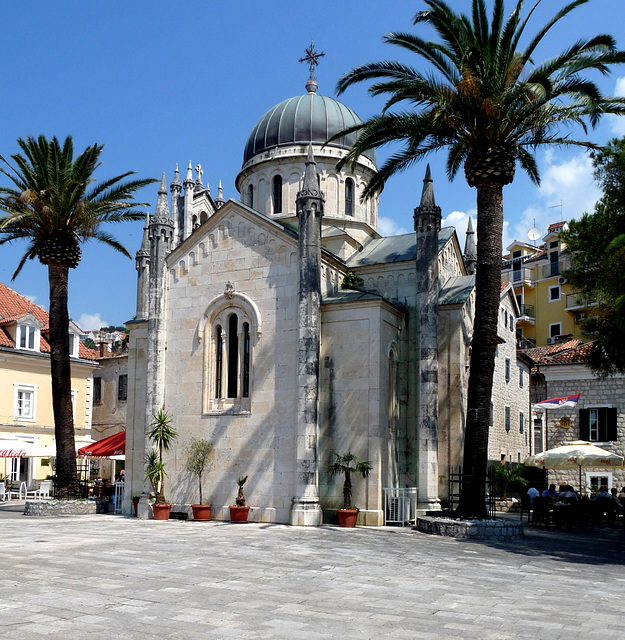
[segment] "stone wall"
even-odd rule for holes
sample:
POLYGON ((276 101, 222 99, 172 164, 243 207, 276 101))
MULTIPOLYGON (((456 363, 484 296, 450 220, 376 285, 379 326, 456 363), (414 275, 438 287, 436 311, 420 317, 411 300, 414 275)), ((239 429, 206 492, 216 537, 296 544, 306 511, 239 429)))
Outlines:
POLYGON ((29 516, 69 516, 78 515, 101 514, 109 512, 109 501, 105 500, 39 500, 37 501, 26 501, 25 506, 24 515, 29 516))

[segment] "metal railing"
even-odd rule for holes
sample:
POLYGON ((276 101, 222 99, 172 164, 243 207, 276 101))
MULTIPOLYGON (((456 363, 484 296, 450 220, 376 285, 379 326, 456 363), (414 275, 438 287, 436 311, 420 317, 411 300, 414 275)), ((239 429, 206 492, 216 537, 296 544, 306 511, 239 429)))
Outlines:
POLYGON ((402 527, 407 524, 411 524, 415 523, 417 503, 417 487, 410 487, 408 488, 384 488, 384 504, 385 524, 400 524, 402 527))
MULTIPOLYGON (((462 489, 463 482, 472 482, 473 476, 463 473, 461 465, 457 467, 449 466, 449 482, 448 507, 449 511, 453 512, 458 508, 462 489)), ((485 490, 485 498, 487 505, 488 518, 494 518, 496 514, 495 499, 495 488, 494 475, 492 468, 488 468, 485 490)))
POLYGON ((541 277, 546 278, 560 275, 565 271, 569 269, 571 265, 569 259, 563 259, 556 262, 552 262, 548 264, 541 267, 541 277))
POLYGON ((566 310, 578 308, 581 309, 597 304, 597 300, 594 298, 585 295, 581 293, 566 294, 565 308, 566 310))
POLYGON ((519 283, 533 283, 535 280, 534 268, 528 267, 523 267, 519 269, 504 269, 502 272, 502 282, 519 283))
POLYGON ((534 305, 521 305, 521 318, 526 317, 530 318, 535 319, 535 309, 534 305))

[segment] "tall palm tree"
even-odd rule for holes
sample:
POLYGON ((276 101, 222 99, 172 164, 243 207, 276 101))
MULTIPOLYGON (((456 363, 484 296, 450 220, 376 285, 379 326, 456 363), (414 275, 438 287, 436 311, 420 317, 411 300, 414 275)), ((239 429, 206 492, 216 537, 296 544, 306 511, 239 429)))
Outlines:
POLYGON ((570 1, 531 38, 524 49, 520 49, 528 21, 542 0, 537 1, 522 19, 523 0, 518 0, 507 19, 504 14, 504 0, 493 0, 490 23, 485 0, 472 0, 470 16, 455 12, 444 0, 424 0, 427 10, 416 13, 413 24, 432 26, 439 39, 433 42, 411 33, 390 33, 384 40, 416 55, 418 60, 431 68, 426 72, 400 62, 384 61, 359 66, 342 77, 336 86, 339 94, 355 83, 373 80, 369 93, 388 97, 382 113, 349 130, 358 132, 358 138, 341 165, 353 165, 365 150, 397 142, 404 144, 388 158, 364 191, 364 198, 378 192, 387 179, 437 150, 447 149, 447 173, 451 180, 464 165, 465 179, 477 192, 477 229, 476 308, 469 382, 464 457, 465 478, 459 510, 463 516, 484 517, 486 513, 484 497, 490 406, 497 335, 497 315, 499 306, 503 212, 503 186, 513 181, 517 161, 536 185, 540 178, 533 152, 541 145, 552 144, 595 148, 591 142, 574 140, 558 134, 560 126, 578 124, 586 131, 586 122, 594 127, 603 113, 624 113, 625 100, 603 96, 597 85, 584 77, 586 71, 595 70, 607 75, 610 65, 625 62, 625 54, 616 49, 614 38, 606 34, 576 41, 558 55, 538 65, 533 62, 536 49, 556 23, 589 0, 570 1), (391 111, 399 102, 412 106, 411 110, 391 111))
POLYGON ((68 287, 69 268, 77 268, 81 258, 80 243, 94 238, 131 258, 129 252, 112 236, 100 228, 103 224, 143 219, 144 213, 132 208, 143 204, 133 202, 133 192, 155 181, 150 179, 124 180, 135 172, 128 172, 96 184, 93 175, 98 166, 103 146, 94 144, 75 158, 72 138, 68 135, 62 147, 56 137, 49 141, 43 135, 36 139, 29 137, 17 141, 23 153, 10 156, 13 163, 0 156, 6 168, 0 170, 15 186, 0 188, 0 240, 0 244, 25 239, 29 244, 13 275, 13 280, 27 261, 35 258, 48 267, 49 293, 49 337, 51 356, 51 376, 56 445, 56 472, 60 494, 65 493, 76 478, 76 460, 72 409, 69 337, 68 287))

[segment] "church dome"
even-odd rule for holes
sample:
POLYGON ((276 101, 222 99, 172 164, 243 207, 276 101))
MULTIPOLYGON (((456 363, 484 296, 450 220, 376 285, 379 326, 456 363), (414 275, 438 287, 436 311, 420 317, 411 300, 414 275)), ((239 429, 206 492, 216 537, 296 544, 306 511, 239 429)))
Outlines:
MULTIPOLYGON (((335 99, 315 93, 316 85, 307 85, 309 93, 288 99, 273 107, 262 116, 252 130, 246 144, 243 161, 244 166, 252 157, 262 152, 273 148, 312 143, 323 144, 332 136, 345 129, 361 123, 360 118, 348 107, 335 99)), ((349 149, 357 138, 356 132, 341 137, 328 144, 328 147, 349 149)), ((375 150, 371 149, 363 154, 375 164, 376 160, 375 150)))

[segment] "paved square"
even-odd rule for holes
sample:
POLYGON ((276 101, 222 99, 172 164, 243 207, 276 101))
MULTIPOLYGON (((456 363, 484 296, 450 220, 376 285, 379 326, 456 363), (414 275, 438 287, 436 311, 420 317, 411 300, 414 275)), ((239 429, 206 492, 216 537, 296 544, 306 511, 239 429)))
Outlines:
POLYGON ((298 528, 281 525, 141 521, 137 519, 102 515, 53 518, 31 518, 0 512, 0 638, 22 639, 201 638, 454 638, 622 639, 625 635, 625 531, 619 528, 567 534, 529 530, 527 538, 519 543, 484 543, 432 537, 404 528, 298 528))

